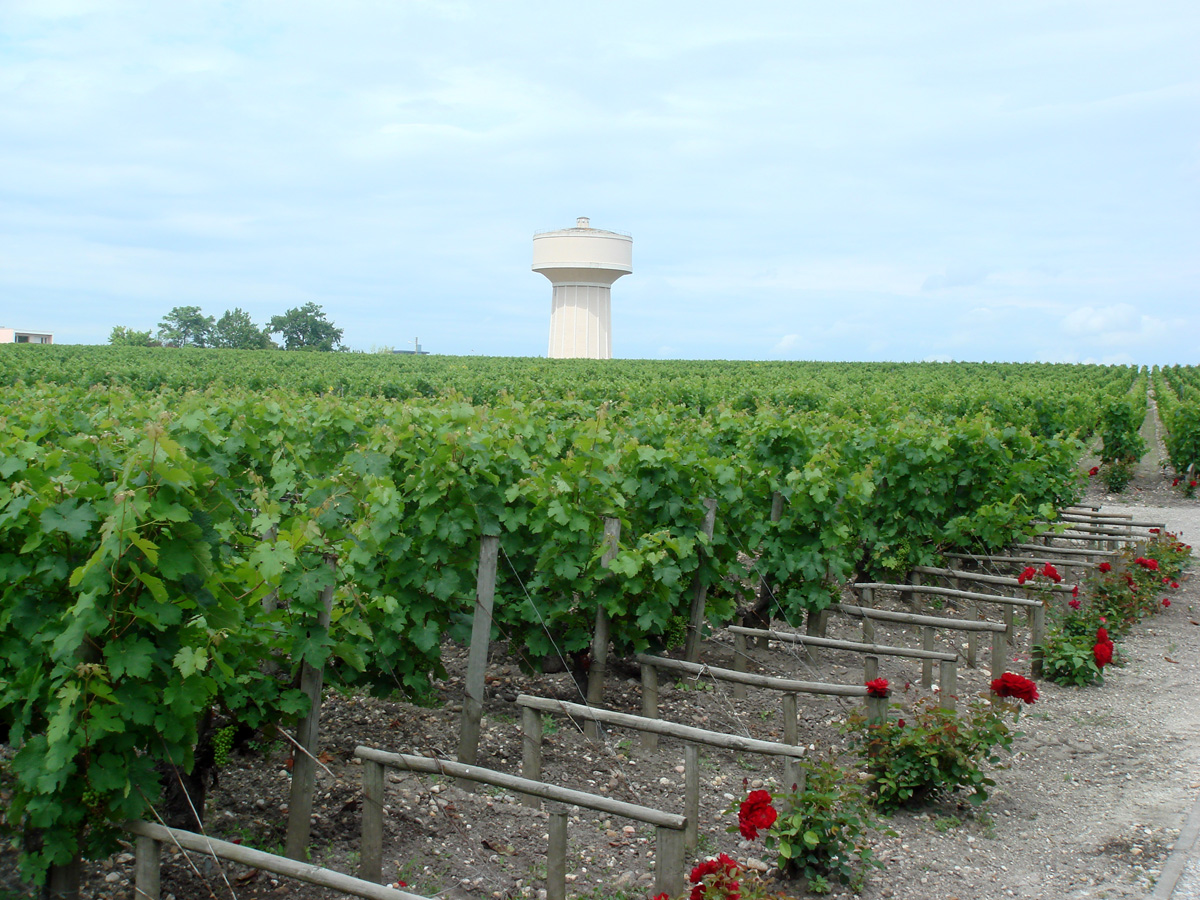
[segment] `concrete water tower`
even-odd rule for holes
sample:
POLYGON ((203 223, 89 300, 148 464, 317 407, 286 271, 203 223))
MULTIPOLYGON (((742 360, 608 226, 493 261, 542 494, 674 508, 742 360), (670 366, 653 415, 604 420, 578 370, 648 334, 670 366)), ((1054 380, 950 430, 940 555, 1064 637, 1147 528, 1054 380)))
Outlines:
POLYGON ((612 359, 611 334, 611 286, 619 277, 632 272, 632 236, 625 234, 592 228, 587 217, 578 217, 575 227, 534 234, 532 270, 545 275, 553 285, 551 320, 548 357, 612 359))

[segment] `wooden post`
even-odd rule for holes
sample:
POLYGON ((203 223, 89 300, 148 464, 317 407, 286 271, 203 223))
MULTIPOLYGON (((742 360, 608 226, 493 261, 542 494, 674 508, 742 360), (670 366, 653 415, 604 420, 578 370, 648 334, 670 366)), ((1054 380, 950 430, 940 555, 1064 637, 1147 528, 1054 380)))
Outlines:
MULTIPOLYGON (((707 588, 703 583, 700 573, 698 571, 693 580, 693 594, 685 650, 685 659, 690 662, 697 662, 699 657, 699 649, 705 617, 705 600, 707 588)), ((710 541, 714 533, 717 503, 715 499, 706 498, 702 502, 707 510, 701 530, 710 541)))
POLYGON ((1007 639, 1004 632, 996 631, 991 633, 992 637, 991 660, 991 675, 992 679, 1000 678, 1006 670, 1007 639))
POLYGON ((699 797, 699 749, 696 743, 690 741, 684 744, 685 756, 684 814, 687 818, 685 829, 685 854, 690 855, 695 853, 698 839, 699 797))
MULTIPOLYGON (((522 777, 532 780, 541 780, 542 759, 543 725, 541 716, 536 710, 529 707, 522 707, 522 777)), ((522 805, 532 808, 540 808, 540 800, 536 795, 522 794, 522 805)))
POLYGON ((1015 626, 1015 607, 1006 604, 1002 611, 1002 616, 1005 627, 1005 636, 1007 641, 1010 646, 1015 646, 1016 641, 1015 626))
POLYGON ((549 833, 549 844, 547 854, 546 900, 566 900, 566 886, 567 816, 566 809, 556 808, 550 812, 549 833))
POLYGON ((794 746, 798 746, 798 712, 797 695, 793 692, 783 692, 782 697, 783 735, 783 743, 794 746))
MULTIPOLYGON (((956 572, 962 568, 960 560, 950 559, 947 563, 947 567, 956 572)), ((956 576, 951 576, 948 580, 950 588, 957 590, 960 589, 960 578, 956 576)))
POLYGON ((135 887, 134 896, 135 900, 160 900, 160 843, 152 838, 137 835, 135 842, 135 887))
POLYGON ((922 601, 920 592, 916 590, 922 583, 922 576, 920 572, 912 571, 910 574, 910 583, 915 589, 910 593, 914 605, 919 607, 922 601))
POLYGON ((685 886, 684 863, 685 856, 684 847, 685 842, 684 831, 672 829, 665 826, 656 826, 656 858, 654 890, 659 893, 664 892, 673 897, 683 892, 685 886))
MULTIPOLYGON (((873 621, 868 616, 864 615, 862 623, 862 638, 864 643, 875 643, 875 629, 873 621)), ((874 591, 870 588, 865 588, 861 590, 861 603, 864 608, 869 608, 873 606, 873 597, 874 591)))
MULTIPOLYGON (((747 672, 748 643, 745 634, 734 633, 734 656, 733 667, 734 671, 747 672)), ((746 698, 746 686, 736 682, 733 687, 733 699, 741 700, 746 698)))
MULTIPOLYGON (((485 690, 485 677, 489 649, 499 544, 499 536, 485 535, 480 538, 480 554, 477 575, 476 605, 474 611, 463 707, 460 725, 460 737, 458 761, 465 764, 476 764, 485 690)), ((475 788, 471 782, 458 778, 458 787, 471 792, 475 788)))
POLYGON ((1031 658, 1031 673, 1033 677, 1040 678, 1043 672, 1044 656, 1044 647, 1046 639, 1045 605, 1031 608, 1030 613, 1032 619, 1031 628, 1032 653, 1031 658))
MULTIPOLYGON (((772 616, 772 589, 765 576, 760 576, 757 597, 757 606, 758 614, 755 627, 770 630, 772 616)), ((770 514, 770 522, 777 523, 781 520, 783 507, 783 496, 781 492, 775 490, 772 494, 772 500, 770 514)), ((769 638, 760 635, 757 641, 758 648, 764 650, 768 647, 769 638)), ((744 620, 742 624, 750 624, 744 620)))
MULTIPOLYGON (((296 738, 299 747, 293 749, 293 764, 285 852, 287 858, 305 862, 310 835, 313 798, 316 782, 319 727, 323 681, 323 668, 315 668, 305 661, 301 665, 300 688, 309 698, 309 711, 298 727, 296 738)), ((315 628, 320 633, 327 633, 330 623, 335 585, 331 584, 322 591, 321 604, 315 628)), ((336 556, 326 554, 324 562, 336 573, 336 556)))
MULTIPOLYGON (((935 650, 935 629, 931 626, 922 626, 922 649, 926 651, 931 651, 935 650)), ((929 690, 932 686, 932 681, 933 659, 927 658, 922 661, 922 687, 929 690)))
POLYGON ((46 887, 46 896, 51 900, 79 900, 81 887, 82 873, 82 859, 78 853, 69 863, 50 866, 47 874, 46 887))
POLYGON ((382 883, 383 819, 383 814, 385 779, 385 768, 381 763, 371 760, 363 760, 362 781, 363 786, 362 833, 359 878, 377 883, 382 883))
MULTIPOLYGON (((606 675, 610 626, 606 610, 598 604, 596 614, 586 697, 587 705, 603 705, 604 682, 606 675)), ((617 554, 620 530, 620 519, 605 517, 604 522, 604 533, 603 540, 605 548, 600 565, 606 569, 617 554)), ((591 740, 597 740, 599 736, 598 724, 593 720, 587 720, 585 724, 585 735, 591 740)))
MULTIPOLYGON (((641 668, 642 686, 642 715, 647 718, 658 719, 658 678, 657 669, 651 665, 643 664, 641 668)), ((647 752, 656 750, 658 743, 658 735, 648 732, 642 732, 640 744, 642 749, 647 752)))
MULTIPOLYGON (((979 632, 972 631, 968 633, 967 644, 967 665, 971 668, 976 668, 978 651, 979 632)), ((982 616, 977 603, 971 609, 969 618, 974 621, 982 621, 982 616)))
MULTIPOLYGON (((886 716, 887 710, 887 699, 868 695, 865 699, 866 716, 871 720, 880 719, 886 716)), ((879 677, 878 673, 879 667, 879 658, 875 655, 868 654, 863 657, 864 669, 864 683, 874 680, 879 677)))
POLYGON ((829 615, 829 609, 822 609, 817 614, 817 629, 818 631, 817 636, 826 638, 829 615))
POLYGON ((957 661, 943 660, 939 662, 939 684, 940 690, 939 705, 944 708, 952 710, 956 709, 957 685, 957 661))

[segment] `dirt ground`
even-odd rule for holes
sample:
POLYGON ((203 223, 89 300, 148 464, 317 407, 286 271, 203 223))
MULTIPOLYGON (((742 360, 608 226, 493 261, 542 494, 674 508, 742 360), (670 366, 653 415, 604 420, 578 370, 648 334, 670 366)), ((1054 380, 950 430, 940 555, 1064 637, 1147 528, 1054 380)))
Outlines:
MULTIPOLYGON (((1135 628, 1121 648, 1125 666, 1110 668, 1104 686, 1077 689, 1041 682, 1039 702, 1021 717, 1010 767, 996 772, 991 798, 978 810, 953 798, 890 818, 896 836, 875 836, 874 849, 887 868, 869 875, 861 897, 880 898, 1141 898, 1152 884, 1200 787, 1200 580, 1189 574, 1171 596, 1171 607, 1135 628)), ((536 898, 544 885, 548 816, 498 789, 461 792, 450 779, 392 773, 386 781, 385 877, 420 895, 454 898, 536 898)), ((448 678, 437 685, 441 706, 423 709, 404 702, 327 694, 322 718, 322 761, 312 829, 312 862, 355 874, 358 861, 362 769, 353 756, 356 745, 455 758, 466 656, 463 647, 447 646, 448 678)), ((634 733, 613 729, 591 742, 568 720, 546 718, 544 780, 670 811, 682 811, 683 746, 665 738, 656 754, 642 755, 634 733)), ((210 834, 272 851, 282 848, 290 779, 285 745, 276 741, 233 753, 209 799, 205 825, 210 834)), ((650 828, 576 808, 568 821, 568 895, 593 900, 628 900, 651 895, 654 839, 650 828)), ((777 787, 782 765, 751 754, 704 750, 701 765, 700 857, 723 851, 764 870, 771 861, 760 843, 750 844, 726 830, 734 821, 725 809, 749 787, 777 787)), ((755 688, 736 701, 729 686, 706 678, 673 680, 663 675, 661 713, 668 720, 770 740, 782 738, 779 695, 755 688)), ((479 764, 519 775, 521 759, 520 712, 513 701, 519 692, 576 700, 577 691, 569 674, 526 676, 501 644, 493 649, 479 764)), ((163 895, 168 900, 339 896, 255 871, 170 852, 164 854, 163 895)), ((755 652, 754 668, 768 675, 861 685, 862 661, 852 654, 826 651, 812 664, 788 645, 755 652)), ((1089 502, 1134 507, 1196 528, 1184 540, 1200 534, 1200 501, 1183 499, 1150 467, 1122 497, 1108 497, 1094 484, 1089 502)), ((834 725, 855 703, 800 695, 800 739, 815 752, 846 744, 834 725)), ((132 853, 88 865, 85 898, 132 897, 132 853)), ((633 667, 617 662, 611 672, 604 703, 611 708, 640 713, 641 684, 633 667)), ((920 663, 884 656, 880 674, 897 686, 913 683, 905 698, 919 695, 920 663)), ((960 664, 960 697, 983 693, 990 678, 984 651, 975 670, 960 664)), ((721 630, 704 643, 702 661, 722 667, 732 663, 732 636, 721 630)), ((920 634, 900 626, 878 630, 878 642, 919 647, 920 634)), ((0 898, 25 896, 13 880, 11 855, 0 856, 0 898)), ((1029 674, 1028 630, 1022 628, 1008 668, 1029 674)), ((859 639, 859 620, 833 616, 828 636, 859 639)), ((876 602, 912 611, 912 603, 883 593, 876 602)), ((832 897, 852 896, 846 887, 836 886, 832 897)))

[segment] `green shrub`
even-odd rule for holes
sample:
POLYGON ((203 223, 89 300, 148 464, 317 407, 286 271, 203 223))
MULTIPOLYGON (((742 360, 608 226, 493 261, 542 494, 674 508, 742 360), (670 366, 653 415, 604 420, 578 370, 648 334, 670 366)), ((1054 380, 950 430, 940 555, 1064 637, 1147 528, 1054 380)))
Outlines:
POLYGON ((897 704, 891 708, 900 712, 898 717, 869 718, 860 712, 850 714, 843 727, 851 736, 874 779, 876 804, 883 812, 890 813, 902 807, 917 805, 964 788, 972 790, 967 800, 976 806, 987 798, 987 789, 995 783, 984 770, 984 765, 997 766, 1001 761, 1000 750, 1008 750, 1015 735, 1005 720, 1009 713, 1016 713, 1016 706, 1004 700, 975 700, 962 715, 926 699, 905 710, 897 704))

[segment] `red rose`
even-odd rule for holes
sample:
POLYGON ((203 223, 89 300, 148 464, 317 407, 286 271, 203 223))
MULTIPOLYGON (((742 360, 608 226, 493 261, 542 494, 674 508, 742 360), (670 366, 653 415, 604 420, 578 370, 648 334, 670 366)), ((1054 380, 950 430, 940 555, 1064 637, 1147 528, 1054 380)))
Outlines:
POLYGON ((1094 466, 1088 471, 1089 477, 1097 475, 1099 471, 1099 466, 1094 466))
POLYGON ((1000 697, 1015 697, 1028 704, 1033 704, 1039 697, 1036 685, 1034 682, 1015 673, 1005 672, 1000 678, 994 679, 991 683, 991 691, 1000 697))
POLYGON ((1099 627, 1097 631, 1096 640, 1100 643, 1112 643, 1105 627, 1099 627))
POLYGON ((902 719, 899 719, 897 723, 898 727, 902 728, 905 727, 905 720, 901 718, 902 719))
POLYGON ((1150 530, 1149 528, 1149 533, 1154 534, 1160 534, 1161 530, 1158 528, 1151 528, 1150 530))
POLYGON ((745 801, 741 803, 738 813, 738 823, 740 834, 749 841, 757 838, 759 830, 769 829, 777 819, 777 813, 771 804, 771 795, 766 790, 755 790, 750 793, 745 801))
POLYGON ((1189 483, 1189 487, 1193 488, 1197 487, 1199 483, 1195 480, 1190 480, 1189 483))
POLYGON ((709 885, 720 884, 726 892, 722 896, 734 900, 741 900, 738 882, 732 878, 740 871, 737 862, 722 852, 716 859, 705 860, 693 868, 689 878, 694 885, 688 900, 704 900, 707 886, 703 883, 706 876, 715 875, 716 877, 710 880, 709 885))
POLYGON ((1027 566, 1017 578, 1017 584, 1022 585, 1027 581, 1035 577, 1038 571, 1032 566, 1027 566))
POLYGON ((1179 482, 1180 482, 1180 478, 1175 478, 1172 483, 1172 487, 1178 486, 1179 482))
POLYGON ((1077 598, 1079 594, 1079 586, 1077 583, 1072 590, 1072 597, 1077 598))
POLYGON ((868 696, 879 698, 887 698, 890 693, 888 680, 883 678, 877 678, 866 683, 868 696))
POLYGON ((1094 645, 1093 652, 1094 657, 1097 667, 1101 669, 1106 665, 1112 662, 1114 649, 1112 642, 1099 642, 1094 645))
POLYGON ((1071 599, 1068 604, 1072 609, 1077 610, 1081 609, 1081 602, 1077 599, 1071 599))
POLYGON ((1102 573, 1106 573, 1111 571, 1112 567, 1110 563, 1106 562, 1101 562, 1098 567, 1098 570, 1102 573))
POLYGON ((1179 586, 1178 582, 1172 581, 1170 586, 1174 589, 1178 589, 1180 587, 1179 586))
POLYGON ((1171 601, 1167 598, 1163 598, 1162 603, 1163 607, 1168 607, 1171 605, 1171 601))
POLYGON ((1047 562, 1041 572, 1043 576, 1051 579, 1058 583, 1062 580, 1061 576, 1053 565, 1047 562))

